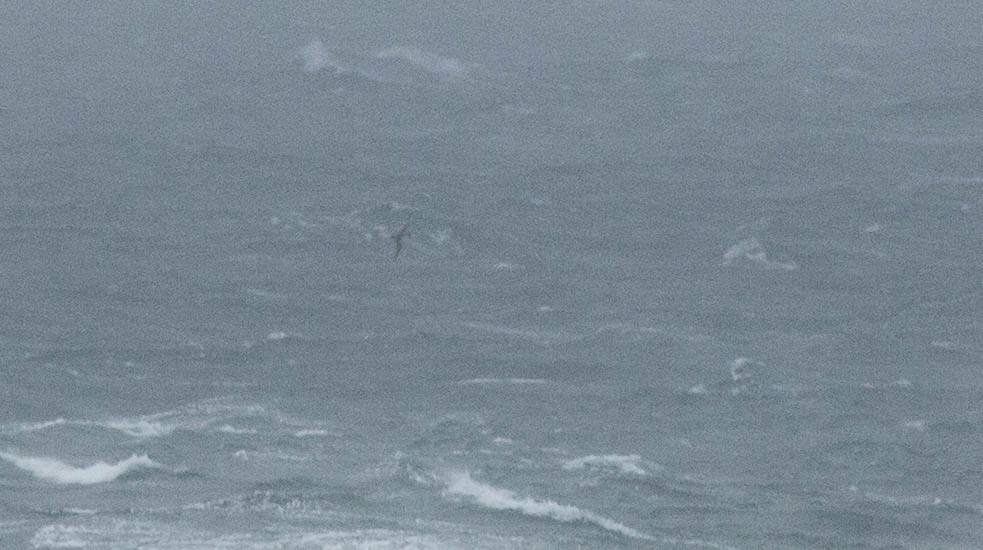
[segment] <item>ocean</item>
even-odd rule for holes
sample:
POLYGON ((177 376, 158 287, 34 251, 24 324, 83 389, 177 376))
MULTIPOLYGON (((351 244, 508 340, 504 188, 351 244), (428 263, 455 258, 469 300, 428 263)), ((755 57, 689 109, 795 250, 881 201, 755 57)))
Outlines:
POLYGON ((689 549, 973 549, 983 547, 983 25, 975 8, 884 2, 868 6, 641 2, 570 5, 505 3, 80 4, 7 2, 0 9, 0 404, 0 548, 179 549, 689 549), (398 258, 392 236, 406 223, 398 258))

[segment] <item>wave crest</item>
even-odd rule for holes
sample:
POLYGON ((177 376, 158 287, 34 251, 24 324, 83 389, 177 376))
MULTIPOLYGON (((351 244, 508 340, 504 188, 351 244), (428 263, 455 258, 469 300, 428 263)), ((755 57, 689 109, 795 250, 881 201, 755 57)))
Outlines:
POLYGON ((578 522, 590 523, 612 532, 636 539, 653 540, 650 536, 610 519, 576 507, 562 504, 549 500, 537 500, 527 497, 521 497, 506 489, 492 486, 476 481, 466 472, 456 472, 445 477, 446 484, 445 495, 456 498, 467 498, 479 505, 494 510, 514 511, 530 516, 553 519, 558 521, 571 523, 578 522))
POLYGON ((625 474, 630 474, 642 476, 648 475, 646 470, 639 465, 641 458, 639 455, 634 454, 632 455, 603 455, 605 456, 591 455, 569 460, 563 464, 563 469, 570 471, 575 470, 595 469, 600 470, 613 470, 625 474))
POLYGON ((757 239, 752 237, 748 239, 742 240, 730 247, 723 255, 724 265, 730 265, 740 260, 750 261, 769 269, 779 269, 789 271, 795 270, 799 267, 794 261, 784 262, 769 259, 762 245, 757 239))
POLYGON ((412 47, 396 46, 378 52, 375 56, 378 59, 403 61, 440 79, 449 81, 465 79, 470 71, 468 65, 457 59, 444 57, 412 47))
POLYGON ((101 461, 86 467, 77 467, 49 457, 39 457, 21 456, 9 453, 0 453, 0 458, 11 463, 18 468, 28 472, 41 480, 62 484, 78 484, 85 485, 101 483, 112 481, 132 469, 144 467, 156 467, 160 466, 145 455, 134 455, 115 464, 111 464, 101 461))
POLYGON ((327 68, 331 68, 337 73, 341 73, 346 71, 345 67, 327 50, 322 41, 318 40, 313 40, 305 46, 297 51, 297 56, 303 61, 303 71, 310 73, 316 73, 327 68))

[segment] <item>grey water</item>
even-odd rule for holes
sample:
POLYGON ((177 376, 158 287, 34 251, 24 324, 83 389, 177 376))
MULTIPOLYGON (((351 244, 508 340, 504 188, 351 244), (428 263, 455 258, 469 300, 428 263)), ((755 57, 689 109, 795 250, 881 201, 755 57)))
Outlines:
POLYGON ((509 548, 971 549, 983 547, 983 24, 976 5, 914 3, 519 2, 329 3, 44 3, 0 2, 0 547, 120 549, 509 548), (396 258, 393 235, 405 224, 408 233, 396 258))

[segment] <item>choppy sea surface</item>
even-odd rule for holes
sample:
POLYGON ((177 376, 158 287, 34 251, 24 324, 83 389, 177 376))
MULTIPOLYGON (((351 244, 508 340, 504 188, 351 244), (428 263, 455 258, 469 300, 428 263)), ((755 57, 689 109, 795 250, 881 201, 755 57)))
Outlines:
POLYGON ((948 44, 920 53, 931 65, 861 39, 829 37, 821 56, 797 57, 754 48, 727 54, 632 51, 570 63, 501 67, 405 42, 372 51, 300 38, 279 65, 168 70, 151 79, 104 82, 99 74, 71 84, 39 81, 31 71, 7 71, 0 97, 0 547, 125 549, 296 548, 871 548, 971 549, 983 546, 983 49, 978 42, 948 44), (396 259, 392 235, 405 223, 410 234, 396 259))

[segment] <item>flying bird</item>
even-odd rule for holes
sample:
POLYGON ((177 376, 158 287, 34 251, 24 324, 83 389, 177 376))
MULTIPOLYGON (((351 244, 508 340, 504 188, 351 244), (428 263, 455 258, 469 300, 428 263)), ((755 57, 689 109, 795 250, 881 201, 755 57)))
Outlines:
POLYGON ((404 223, 396 234, 392 235, 391 237, 395 242, 395 252, 393 258, 397 259, 403 247, 403 243, 402 238, 411 236, 407 229, 408 223, 404 223))

